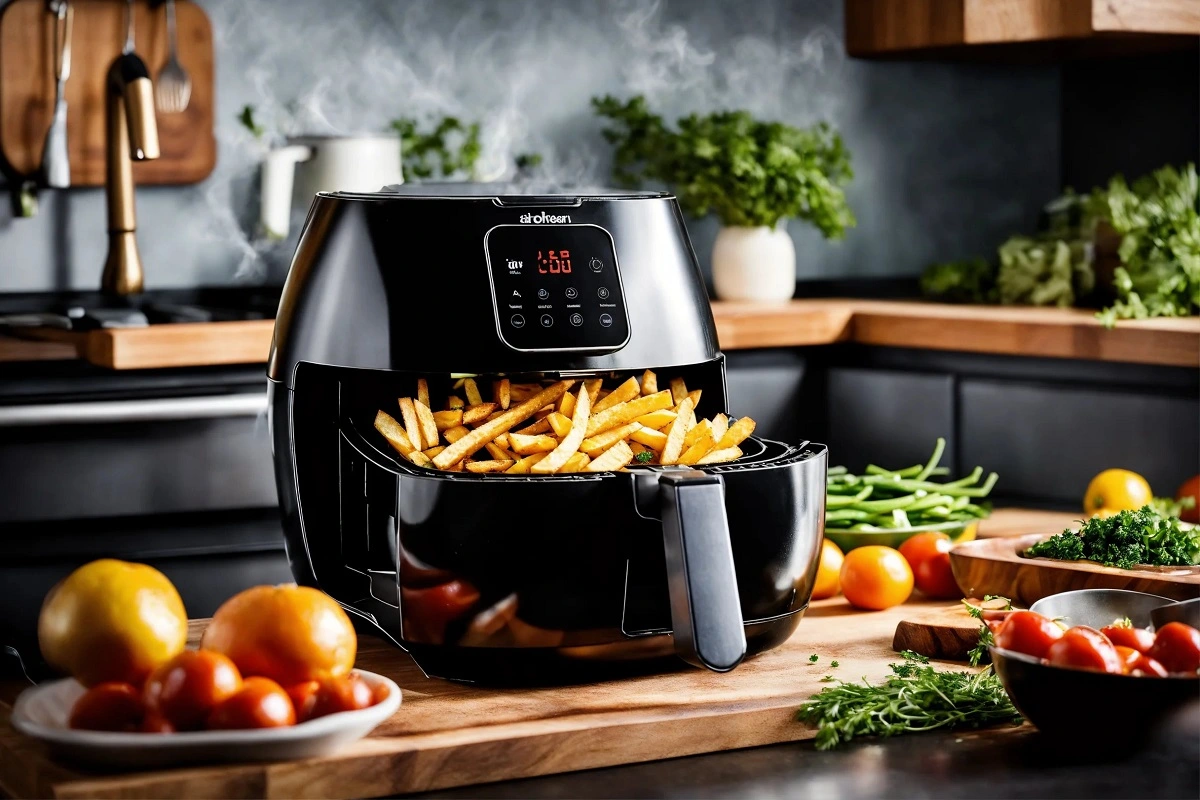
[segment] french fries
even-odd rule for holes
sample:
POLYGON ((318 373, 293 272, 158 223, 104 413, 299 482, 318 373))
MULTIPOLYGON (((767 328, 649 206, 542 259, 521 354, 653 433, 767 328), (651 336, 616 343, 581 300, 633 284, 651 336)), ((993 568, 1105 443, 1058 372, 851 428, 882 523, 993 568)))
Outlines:
MULTIPOLYGON (((732 461, 744 456, 740 445, 754 432, 755 422, 749 418, 731 419, 723 413, 699 420, 695 412, 702 390, 689 388, 681 377, 669 380, 669 388, 659 389, 659 378, 652 369, 627 378, 619 382, 595 378, 517 383, 508 378, 461 377, 454 384, 441 411, 429 405, 431 379, 418 379, 412 396, 398 398, 396 417, 380 409, 374 420, 375 429, 399 456, 423 468, 481 474, 542 475, 623 470, 627 465, 709 465, 732 461), (488 399, 483 398, 479 386, 487 387, 488 399)), ((438 382, 433 388, 443 392, 449 384, 438 382)))

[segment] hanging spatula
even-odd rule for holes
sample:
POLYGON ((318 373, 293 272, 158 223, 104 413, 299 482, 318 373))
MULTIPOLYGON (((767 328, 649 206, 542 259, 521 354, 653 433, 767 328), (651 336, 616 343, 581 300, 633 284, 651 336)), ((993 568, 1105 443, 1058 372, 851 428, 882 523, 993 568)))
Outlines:
POLYGON ((71 71, 71 43, 73 11, 68 0, 57 0, 56 7, 52 7, 55 14, 55 53, 56 95, 54 113, 44 144, 42 168, 45 185, 52 188, 66 188, 70 186, 70 166, 67 145, 67 101, 65 95, 65 87, 71 71))

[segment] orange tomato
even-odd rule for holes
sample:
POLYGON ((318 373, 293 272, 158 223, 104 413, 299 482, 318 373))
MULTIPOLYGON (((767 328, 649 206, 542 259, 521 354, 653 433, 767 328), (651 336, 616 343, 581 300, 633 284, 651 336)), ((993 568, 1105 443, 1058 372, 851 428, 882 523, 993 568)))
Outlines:
POLYGON ((1139 651, 1131 647, 1127 647, 1122 645, 1114 645, 1116 651, 1121 660, 1124 673, 1128 674, 1135 668, 1139 661, 1144 656, 1139 651))
POLYGON ((297 722, 304 722, 312 717, 312 712, 317 700, 317 694, 321 686, 320 681, 312 680, 290 685, 286 690, 295 710, 297 722))
POLYGON ((1108 469, 1095 476, 1087 487, 1084 500, 1084 512, 1089 515, 1100 513, 1108 515, 1124 510, 1136 510, 1151 502, 1153 495, 1148 483, 1141 475, 1125 469, 1108 469))
POLYGON ((163 734, 176 732, 175 726, 168 720, 159 713, 149 712, 145 717, 141 726, 140 731, 146 733, 158 733, 163 734))
POLYGON ((1176 495, 1176 500, 1181 500, 1187 497, 1192 497, 1194 502, 1190 509, 1184 509, 1179 516, 1182 521, 1194 523, 1200 523, 1200 474, 1191 477, 1180 487, 1176 495))
POLYGON ((845 556, 840 576, 843 593, 851 605, 861 609, 882 610, 902 603, 910 596, 914 581, 913 573, 904 557, 895 549, 877 545, 869 545, 849 551, 845 556))
POLYGON ((245 676, 264 676, 286 686, 324 677, 345 675, 352 669, 355 660, 357 643, 355 632, 348 616, 332 598, 316 589, 292 585, 252 587, 234 596, 218 609, 202 638, 201 648, 221 653, 229 657, 245 676))
POLYGON ((114 681, 97 684, 79 697, 73 706, 68 721, 69 728, 102 731, 137 731, 141 726, 145 711, 140 694, 134 686, 128 683, 114 681))
POLYGON ((845 555, 831 539, 823 539, 819 565, 812 592, 811 599, 818 600, 835 596, 841 591, 840 574, 845 555))
POLYGON ((321 679, 315 697, 315 702, 307 719, 312 719, 339 712, 363 709, 374 704, 372 688, 354 672, 346 676, 321 679))
POLYGON ((200 729, 212 709, 242 688, 242 678, 237 668, 229 658, 216 652, 186 650, 160 666, 149 676, 143 690, 143 699, 148 711, 166 721, 176 730, 200 729))
POLYGON ((207 728, 212 730, 253 729, 291 726, 296 723, 295 711, 287 692, 275 681, 262 677, 249 677, 244 680, 242 688, 214 708, 207 720, 207 728))
POLYGON ((899 550, 908 562, 913 572, 916 588, 929 597, 943 599, 954 599, 962 596, 953 574, 948 553, 954 544, 949 536, 943 532, 930 531, 914 535, 901 544, 899 550))

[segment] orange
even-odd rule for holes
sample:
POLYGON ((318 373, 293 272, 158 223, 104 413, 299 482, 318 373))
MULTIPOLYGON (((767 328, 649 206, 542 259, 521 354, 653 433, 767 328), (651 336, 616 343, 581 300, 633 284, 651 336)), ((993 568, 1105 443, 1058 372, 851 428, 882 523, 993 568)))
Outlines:
POLYGON ((1107 516, 1123 510, 1136 510, 1151 502, 1153 495, 1150 487, 1146 480, 1138 474, 1125 469, 1108 469, 1096 475, 1088 485, 1084 500, 1085 514, 1107 516))
POLYGON ((357 644, 355 632, 348 616, 333 599, 315 588, 290 585, 252 587, 232 597, 218 609, 202 638, 201 648, 218 652, 228 656, 245 676, 264 676, 286 687, 309 680, 346 675, 354 665, 357 644))
POLYGON ((849 602, 857 608, 872 610, 882 610, 902 603, 910 596, 914 581, 912 570, 902 554, 895 549, 878 545, 870 545, 853 549, 845 556, 840 576, 843 592, 849 602))
POLYGON ((117 681, 139 686, 151 671, 183 650, 187 636, 187 615, 177 590, 161 572, 149 566, 110 559, 101 559, 82 566, 53 588, 45 599, 38 621, 38 637, 43 656, 51 666, 70 674, 85 686, 91 687, 103 682, 117 681))
POLYGON ((844 555, 838 546, 832 541, 826 537, 823 541, 819 565, 811 597, 815 600, 823 599, 835 596, 840 592, 840 573, 844 559, 844 555))

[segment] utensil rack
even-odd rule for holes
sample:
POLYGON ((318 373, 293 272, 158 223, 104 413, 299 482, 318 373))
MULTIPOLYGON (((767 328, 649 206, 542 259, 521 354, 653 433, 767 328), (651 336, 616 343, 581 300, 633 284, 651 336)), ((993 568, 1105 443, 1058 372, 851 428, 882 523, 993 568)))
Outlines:
MULTIPOLYGON (((0 155, 7 178, 36 176, 41 168, 44 139, 53 114, 55 97, 53 17, 45 0, 14 0, 0 10, 0 155)), ((124 40, 126 3, 121 0, 71 0, 75 15, 72 42, 72 74, 66 85, 68 145, 72 186, 103 186, 105 179, 105 77, 124 40)), ((132 165, 137 185, 197 183, 210 174, 216 162, 213 77, 214 65, 213 36, 209 18, 199 6, 188 0, 176 0, 179 57, 192 79, 192 93, 188 107, 182 113, 157 113, 161 158, 132 165)), ((134 1, 135 50, 146 63, 152 76, 156 76, 167 58, 166 22, 161 2, 134 1)))

